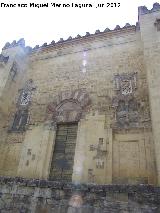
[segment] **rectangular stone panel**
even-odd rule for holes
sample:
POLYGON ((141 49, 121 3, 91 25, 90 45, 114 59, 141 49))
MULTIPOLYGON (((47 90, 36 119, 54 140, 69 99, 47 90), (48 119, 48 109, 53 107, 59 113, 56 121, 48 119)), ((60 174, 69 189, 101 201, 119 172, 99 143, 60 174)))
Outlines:
POLYGON ((147 164, 146 157, 147 159, 146 152, 146 147, 145 142, 140 135, 136 134, 120 135, 117 134, 114 141, 113 146, 113 183, 134 184, 144 183, 148 183, 149 174, 147 170, 147 164))
POLYGON ((119 176, 123 178, 124 177, 130 178, 137 177, 139 174, 140 163, 139 154, 139 148, 138 141, 119 141, 119 176))

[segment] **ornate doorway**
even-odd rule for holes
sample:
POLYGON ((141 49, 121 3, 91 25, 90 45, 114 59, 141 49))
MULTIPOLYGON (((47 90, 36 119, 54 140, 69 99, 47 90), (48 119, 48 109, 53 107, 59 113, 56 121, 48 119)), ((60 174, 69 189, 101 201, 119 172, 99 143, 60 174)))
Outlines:
POLYGON ((50 180, 59 181, 61 180, 70 182, 71 180, 72 182, 72 174, 73 170, 74 158, 76 142, 77 132, 78 124, 76 123, 68 123, 64 124, 59 124, 58 123, 56 136, 54 150, 51 165, 50 176, 50 180))

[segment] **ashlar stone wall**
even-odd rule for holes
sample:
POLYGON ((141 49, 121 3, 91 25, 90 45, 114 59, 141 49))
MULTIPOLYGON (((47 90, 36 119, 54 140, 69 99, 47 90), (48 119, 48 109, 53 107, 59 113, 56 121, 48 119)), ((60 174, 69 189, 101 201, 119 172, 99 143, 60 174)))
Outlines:
POLYGON ((141 30, 142 40, 144 44, 144 59, 146 66, 147 75, 149 91, 150 103, 151 111, 152 123, 154 139, 155 144, 155 148, 157 167, 158 183, 160 183, 160 166, 159 161, 160 163, 159 154, 160 150, 159 147, 160 133, 159 128, 160 122, 159 111, 160 101, 159 103, 160 98, 159 93, 159 82, 160 84, 159 69, 160 64, 159 60, 160 42, 159 20, 160 18, 160 11, 157 3, 155 3, 153 8, 150 12, 148 9, 145 13, 143 7, 139 8, 139 14, 140 12, 139 20, 141 24, 141 30))
POLYGON ((113 31, 98 32, 93 35, 87 34, 83 37, 71 38, 65 41, 53 42, 49 45, 45 44, 40 47, 36 46, 30 53, 29 48, 24 46, 23 39, 17 43, 7 44, 1 54, 6 57, 0 70, 5 77, 6 83, 1 85, 0 93, 4 101, 0 104, 1 108, 0 134, 3 135, 0 139, 0 175, 45 179, 49 178, 58 125, 68 123, 77 123, 78 127, 73 167, 72 182, 77 183, 91 183, 104 184, 115 183, 136 184, 141 183, 156 184, 157 178, 156 170, 159 166, 157 140, 158 136, 157 123, 154 123, 158 111, 154 111, 155 99, 152 104, 152 95, 157 88, 152 89, 151 80, 149 75, 152 64, 149 58, 151 54, 156 55, 156 69, 158 69, 158 52, 148 49, 150 45, 157 46, 158 36, 155 26, 150 27, 153 23, 147 21, 151 17, 158 20, 159 10, 158 8, 145 15, 139 12, 139 24, 135 26, 126 25, 123 29, 117 26, 113 31), (155 42, 148 34, 149 29, 156 38, 155 42))

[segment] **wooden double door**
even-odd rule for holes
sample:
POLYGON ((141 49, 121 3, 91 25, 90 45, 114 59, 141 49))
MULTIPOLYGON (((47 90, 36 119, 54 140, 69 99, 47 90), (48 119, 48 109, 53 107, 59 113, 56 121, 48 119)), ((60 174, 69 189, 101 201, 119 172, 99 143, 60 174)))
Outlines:
POLYGON ((77 123, 68 123, 64 124, 59 124, 57 127, 57 129, 55 143, 52 160, 51 165, 50 176, 50 180, 59 181, 65 181, 69 182, 72 181, 72 177, 74 160, 75 150, 77 134, 77 130, 78 126, 77 123))

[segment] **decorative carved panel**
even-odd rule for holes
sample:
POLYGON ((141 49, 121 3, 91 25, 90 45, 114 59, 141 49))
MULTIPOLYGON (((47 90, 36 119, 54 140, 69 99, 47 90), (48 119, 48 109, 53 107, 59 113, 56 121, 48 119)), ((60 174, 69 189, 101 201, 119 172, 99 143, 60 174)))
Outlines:
POLYGON ((112 123, 112 127, 115 128, 126 128, 149 127, 150 125, 149 121, 150 121, 149 103, 147 94, 145 93, 144 89, 139 92, 138 94, 136 93, 137 85, 137 73, 132 73, 128 74, 122 73, 124 74, 119 74, 115 75, 114 80, 114 86, 116 93, 112 100, 112 106, 114 110, 114 118, 112 123))
POLYGON ((29 102, 31 98, 31 91, 23 91, 21 95, 20 102, 19 104, 22 106, 27 106, 25 105, 29 104, 29 102))
POLYGON ((80 118, 82 112, 82 108, 81 107, 78 103, 74 102, 71 101, 73 100, 70 100, 65 102, 60 106, 59 106, 56 108, 57 112, 57 122, 67 122, 65 121, 69 122, 78 121, 80 118))
POLYGON ((137 73, 133 73, 127 74, 129 73, 122 73, 124 74, 119 74, 115 75, 114 80, 114 85, 116 93, 112 100, 112 106, 114 109, 114 119, 112 123, 112 127, 115 128, 132 128, 143 127, 147 127, 151 124, 147 123, 150 119, 149 106, 147 96, 146 94, 143 94, 143 89, 140 93, 136 94, 137 84, 137 73))
POLYGON ((14 116, 12 124, 9 130, 9 132, 22 132, 26 130, 26 125, 28 121, 28 117, 29 105, 31 101, 31 96, 32 92, 35 88, 34 84, 33 86, 33 82, 31 79, 27 81, 23 89, 20 90, 20 94, 17 103, 17 110, 14 116))
POLYGON ((31 79, 27 81, 23 89, 20 90, 20 95, 17 103, 17 107, 20 108, 28 107, 28 106, 31 101, 31 96, 32 92, 35 88, 34 84, 32 80, 33 79, 31 79))
POLYGON ((125 80, 122 80, 121 83, 121 91, 122 95, 127 95, 132 93, 132 84, 131 80, 127 80, 129 79, 125 80))
POLYGON ((76 122, 80 120, 80 119, 85 113, 88 109, 89 103, 90 105, 90 100, 88 95, 85 90, 76 90, 74 91, 68 91, 62 92, 56 97, 55 98, 54 102, 50 103, 47 107, 47 113, 46 120, 51 120, 56 123, 65 122, 76 122))
POLYGON ((120 75, 120 74, 115 75, 114 80, 115 90, 119 91, 119 94, 123 95, 125 95, 123 96, 132 94, 137 87, 137 73, 133 73, 129 74, 124 73, 120 75))
POLYGON ((136 122, 137 124, 139 118, 138 117, 138 112, 137 103, 135 99, 133 98, 129 100, 119 100, 118 105, 116 108, 116 118, 117 124, 121 127, 125 127, 129 126, 136 125, 136 122))

